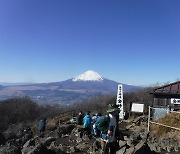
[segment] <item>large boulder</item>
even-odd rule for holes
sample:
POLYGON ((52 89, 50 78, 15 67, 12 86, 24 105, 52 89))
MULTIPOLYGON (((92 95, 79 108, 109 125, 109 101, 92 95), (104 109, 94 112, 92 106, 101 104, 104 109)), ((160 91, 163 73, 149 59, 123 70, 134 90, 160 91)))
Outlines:
POLYGON ((60 138, 61 136, 62 138, 62 135, 68 134, 72 133, 70 132, 76 127, 74 125, 62 124, 64 125, 60 125, 57 129, 57 132, 60 138))
POLYGON ((19 147, 12 145, 4 145, 6 146, 1 146, 0 149, 0 154, 21 154, 21 151, 19 147))
POLYGON ((3 134, 0 132, 0 145, 4 145, 6 141, 6 140, 3 134))
POLYGON ((11 132, 4 132, 3 134, 5 138, 6 141, 16 139, 18 138, 17 135, 11 132))
MULTIPOLYGON (((48 154, 48 150, 47 147, 42 144, 38 144, 35 146, 30 150, 31 149, 26 150, 27 152, 27 153, 24 152, 23 154, 48 154)), ((25 150, 24 150, 24 151, 25 151, 25 150)))

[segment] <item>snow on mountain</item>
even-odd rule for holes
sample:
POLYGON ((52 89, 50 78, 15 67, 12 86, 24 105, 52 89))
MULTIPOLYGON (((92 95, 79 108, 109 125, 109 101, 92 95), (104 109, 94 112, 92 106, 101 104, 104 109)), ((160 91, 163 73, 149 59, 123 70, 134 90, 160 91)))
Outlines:
POLYGON ((78 76, 72 79, 72 81, 102 81, 103 79, 98 73, 91 70, 89 70, 87 71, 82 74, 81 74, 78 76))

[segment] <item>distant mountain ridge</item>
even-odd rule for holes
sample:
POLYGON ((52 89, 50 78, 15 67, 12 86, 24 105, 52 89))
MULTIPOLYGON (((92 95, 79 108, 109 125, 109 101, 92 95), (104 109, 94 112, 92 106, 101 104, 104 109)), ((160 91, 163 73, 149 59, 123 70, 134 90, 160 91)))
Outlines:
MULTIPOLYGON (((2 100, 14 97, 21 96, 29 96, 35 101, 41 104, 57 104, 64 105, 71 104, 82 101, 86 99, 94 97, 99 95, 116 94, 117 92, 117 87, 119 83, 108 79, 104 78, 96 72, 90 70, 81 74, 74 78, 66 80, 61 82, 41 83, 32 84, 24 85, 2 86, 0 86, 0 100, 2 100)), ((142 87, 135 86, 131 85, 123 84, 122 83, 124 92, 130 92, 135 91, 139 89, 142 89, 142 87)))

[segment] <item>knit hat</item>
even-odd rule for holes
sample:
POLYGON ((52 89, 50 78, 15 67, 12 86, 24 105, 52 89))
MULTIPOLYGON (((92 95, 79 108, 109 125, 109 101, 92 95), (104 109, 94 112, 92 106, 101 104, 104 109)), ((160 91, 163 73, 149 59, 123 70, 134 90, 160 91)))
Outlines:
POLYGON ((107 112, 110 113, 117 111, 119 111, 118 106, 115 104, 109 104, 108 107, 107 112))

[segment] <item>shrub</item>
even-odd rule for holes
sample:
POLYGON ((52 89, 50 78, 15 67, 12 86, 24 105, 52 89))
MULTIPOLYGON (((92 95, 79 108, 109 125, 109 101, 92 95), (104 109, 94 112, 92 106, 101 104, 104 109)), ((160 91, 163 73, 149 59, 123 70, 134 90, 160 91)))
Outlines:
POLYGON ((39 114, 39 109, 38 111, 39 106, 27 97, 22 97, 24 98, 18 98, 10 99, 0 102, 0 115, 1 119, 0 126, 0 130, 4 130, 7 129, 8 125, 9 125, 21 122, 30 121, 35 120, 39 114))
POLYGON ((37 124, 37 119, 42 118, 40 117, 45 117, 49 118, 58 115, 64 111, 62 108, 55 106, 41 106, 32 101, 29 97, 18 97, 16 98, 10 99, 3 101, 0 102, 0 118, 1 116, 0 125, 0 131, 3 131, 7 129, 9 125, 21 123, 27 123, 31 122, 31 123, 35 121, 37 124))
MULTIPOLYGON (((94 113, 101 112, 99 113, 106 114, 106 112, 108 104, 116 103, 116 100, 117 96, 115 95, 106 95, 104 96, 100 96, 92 99, 86 100, 73 106, 71 109, 76 111, 76 113, 81 110, 81 111, 85 112, 90 111, 94 113)), ((145 112, 149 111, 148 110, 148 106, 152 104, 153 99, 151 95, 149 93, 150 89, 148 88, 146 89, 141 90, 134 92, 130 92, 124 93, 123 97, 124 111, 128 112, 132 111, 131 110, 130 106, 131 102, 143 102, 145 105, 145 112)))

